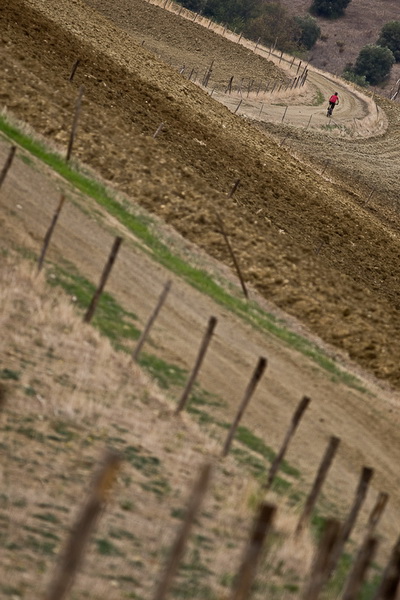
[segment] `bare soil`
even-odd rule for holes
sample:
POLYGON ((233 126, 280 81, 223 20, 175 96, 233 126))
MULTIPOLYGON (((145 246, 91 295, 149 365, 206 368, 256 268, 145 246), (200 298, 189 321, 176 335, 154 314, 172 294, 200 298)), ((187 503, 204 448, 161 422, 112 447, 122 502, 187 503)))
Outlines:
MULTIPOLYGON (((353 105, 360 123, 359 130, 323 129, 325 105, 312 105, 320 88, 324 97, 336 81, 317 73, 302 93, 315 112, 316 127, 304 128, 310 113, 305 113, 293 127, 279 121, 282 109, 278 97, 266 107, 271 120, 256 121, 254 116, 235 114, 176 71, 180 64, 205 70, 214 59, 215 79, 225 83, 231 77, 290 81, 290 73, 264 57, 196 24, 147 3, 116 0, 112 3, 12 0, 0 8, 2 78, 0 98, 6 110, 62 149, 66 147, 78 88, 86 86, 74 156, 109 182, 133 204, 142 207, 178 231, 187 242, 171 240, 211 270, 216 268, 232 281, 230 258, 221 236, 214 212, 220 212, 254 299, 277 306, 329 346, 331 352, 351 362, 370 393, 360 393, 334 381, 305 357, 236 319, 178 279, 173 297, 153 337, 158 354, 189 369, 208 316, 215 313, 219 320, 212 359, 203 366, 201 385, 229 400, 223 417, 230 418, 259 355, 270 357, 270 371, 246 417, 246 424, 276 448, 300 395, 309 394, 314 401, 289 456, 309 483, 330 434, 342 436, 343 448, 332 474, 329 491, 341 510, 348 505, 362 464, 376 467, 373 491, 390 490, 392 499, 381 529, 391 542, 400 504, 398 431, 400 374, 397 357, 400 349, 398 169, 399 108, 379 97, 378 109, 342 84, 344 100, 336 119, 350 120, 349 107, 353 105), (73 82, 67 80, 77 58, 81 61, 73 82), (241 180, 233 199, 227 196, 236 180, 241 180), (155 139, 153 135, 162 122, 163 130, 155 139)), ((139 251, 134 240, 119 224, 68 188, 70 199, 51 253, 52 260, 68 260, 91 281, 96 281, 115 231, 127 238, 109 287, 115 297, 144 322, 168 274, 139 251)), ((27 248, 36 253, 63 184, 49 179, 41 166, 27 167, 20 154, 1 192, 1 247, 27 248)), ((305 110, 293 97, 291 110, 305 110)), ((8 145, 1 144, 0 157, 4 161, 8 145)))

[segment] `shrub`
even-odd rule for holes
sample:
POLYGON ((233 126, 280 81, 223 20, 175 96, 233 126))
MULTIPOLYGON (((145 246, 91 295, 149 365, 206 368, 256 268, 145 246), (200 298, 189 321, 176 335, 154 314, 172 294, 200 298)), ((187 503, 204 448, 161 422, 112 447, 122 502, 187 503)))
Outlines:
POLYGON ((295 21, 299 28, 299 35, 298 44, 308 50, 312 48, 321 35, 321 30, 317 23, 316 19, 309 15, 302 17, 296 17, 295 21))
POLYGON ((392 52, 396 61, 396 62, 400 62, 400 21, 390 21, 383 26, 379 37, 377 41, 377 45, 389 48, 392 52))
POLYGON ((310 12, 316 15, 328 18, 337 18, 343 15, 347 7, 351 0, 313 0, 310 8, 310 12))
POLYGON ((354 74, 360 76, 365 76, 365 77, 369 84, 376 85, 384 81, 390 73, 391 68, 395 61, 392 51, 388 48, 375 45, 366 45, 361 50, 357 58, 354 68, 354 74))
POLYGON ((347 65, 345 69, 344 70, 342 75, 344 79, 357 85, 361 87, 366 87, 368 86, 368 82, 366 79, 365 75, 357 75, 354 73, 354 69, 351 65, 347 65))

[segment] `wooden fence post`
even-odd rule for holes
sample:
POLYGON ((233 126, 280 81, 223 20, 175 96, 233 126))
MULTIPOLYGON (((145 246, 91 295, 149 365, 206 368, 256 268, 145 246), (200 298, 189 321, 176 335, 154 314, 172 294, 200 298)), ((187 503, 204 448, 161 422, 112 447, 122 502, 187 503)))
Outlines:
POLYGON ((393 548, 382 578, 381 582, 372 600, 396 600, 398 592, 400 588, 400 536, 399 536, 393 548))
POLYGON ((84 553, 85 546, 100 514, 105 506, 108 496, 109 491, 115 479, 116 474, 120 466, 121 458, 119 454, 112 450, 108 450, 105 455, 103 462, 93 481, 91 490, 87 499, 73 527, 54 577, 50 584, 45 596, 45 600, 62 600, 70 588, 84 553))
POLYGON ((80 59, 78 58, 74 63, 71 70, 69 78, 69 81, 72 82, 75 75, 77 69, 80 63, 80 59))
POLYGON ((267 359, 264 357, 260 357, 257 365, 250 381, 247 387, 235 418, 228 433, 221 455, 224 457, 228 454, 234 436, 241 419, 255 390, 257 385, 261 378, 267 366, 267 359))
POLYGON ((280 450, 273 461, 270 470, 267 481, 263 486, 265 489, 269 489, 285 455, 290 442, 304 413, 310 402, 310 397, 304 396, 301 400, 296 409, 285 437, 280 450))
POLYGON ((173 545, 163 574, 158 584, 153 600, 163 600, 166 596, 170 588, 181 558, 183 554, 191 528, 199 511, 201 505, 209 484, 211 473, 211 464, 207 463, 201 468, 199 476, 195 484, 191 495, 189 501, 185 517, 173 545))
POLYGON ((38 273, 41 270, 47 250, 49 244, 60 213, 64 203, 66 197, 62 194, 58 205, 54 214, 50 225, 45 235, 43 244, 41 252, 38 261, 38 273))
POLYGON ((286 106, 283 114, 281 122, 283 122, 285 118, 288 108, 288 106, 286 106))
POLYGON ((330 558, 338 538, 340 530, 340 522, 330 518, 326 523, 323 535, 318 546, 309 579, 308 584, 305 588, 302 596, 302 600, 318 600, 319 595, 323 587, 329 578, 331 561, 330 558))
POLYGON ((231 94, 233 81, 234 77, 235 76, 231 76, 231 77, 228 83, 227 87, 225 91, 225 95, 227 93, 231 94))
POLYGON ((370 481, 373 475, 373 469, 368 467, 363 467, 362 469, 353 504, 343 525, 333 553, 332 554, 331 572, 333 572, 336 567, 345 545, 352 531, 358 515, 366 496, 370 481))
POLYGON ((122 241, 122 237, 116 237, 114 241, 113 245, 106 264, 103 270, 98 287, 95 292, 93 296, 89 306, 83 319, 85 323, 89 323, 91 320, 95 311, 98 301, 103 290, 114 263, 120 246, 122 241))
POLYGON ((224 238, 231 258, 236 270, 242 289, 244 295, 247 300, 249 297, 248 292, 237 260, 227 234, 225 230, 224 225, 219 213, 216 213, 216 215, 220 228, 221 233, 224 238))
POLYGON ((161 132, 164 126, 164 123, 161 123, 158 127, 154 134, 153 135, 154 140, 161 132))
POLYGON ((325 453, 321 462, 310 493, 306 501, 304 508, 297 525, 295 534, 298 535, 302 530, 305 524, 308 520, 314 508, 321 489, 340 443, 340 438, 332 436, 330 440, 325 453))
POLYGON ((195 381, 213 334, 215 328, 217 323, 217 317, 211 316, 209 320, 207 329, 204 335, 198 354, 194 367, 184 389, 176 409, 175 414, 180 413, 184 407, 186 403, 195 381))
POLYGON ((69 140, 66 157, 67 162, 71 159, 72 149, 76 133, 82 101, 82 99, 84 92, 84 86, 82 85, 79 90, 79 91, 75 107, 75 111, 69 140))
POLYGON ((369 516, 367 527, 367 535, 371 536, 375 529, 386 507, 389 497, 389 495, 385 492, 379 492, 376 502, 369 516))
POLYGON ((158 300, 158 302, 148 320, 144 330, 143 331, 132 354, 132 360, 137 361, 141 350, 148 337, 150 330, 162 307, 170 290, 172 283, 169 279, 165 285, 163 290, 158 300))
POLYGON ((238 187, 240 183, 240 178, 236 180, 235 180, 234 184, 233 184, 231 189, 228 195, 228 198, 232 198, 238 188, 238 187))
POLYGON ((12 164, 15 154, 16 150, 16 146, 11 146, 8 156, 4 165, 0 173, 0 187, 1 189, 3 183, 10 168, 12 164))
POLYGON ((344 589, 341 600, 357 600, 359 592, 364 581, 367 570, 375 555, 378 543, 377 539, 372 537, 367 537, 362 544, 358 552, 353 566, 345 583, 344 589))
POLYGON ((234 114, 236 114, 238 110, 242 103, 242 99, 241 98, 234 112, 234 114))
POLYGON ((246 600, 249 596, 250 590, 256 574, 257 567, 263 546, 265 540, 270 530, 276 510, 276 506, 263 502, 260 507, 252 529, 249 541, 245 550, 241 565, 237 574, 232 592, 230 598, 232 600, 246 600))

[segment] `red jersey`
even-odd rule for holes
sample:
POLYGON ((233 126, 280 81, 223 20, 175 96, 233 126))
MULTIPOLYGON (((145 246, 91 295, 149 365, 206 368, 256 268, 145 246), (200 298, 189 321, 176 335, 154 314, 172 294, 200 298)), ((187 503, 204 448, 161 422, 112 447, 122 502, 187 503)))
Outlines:
POLYGON ((335 103, 337 103, 339 99, 337 95, 332 95, 329 100, 329 102, 337 104, 335 103))

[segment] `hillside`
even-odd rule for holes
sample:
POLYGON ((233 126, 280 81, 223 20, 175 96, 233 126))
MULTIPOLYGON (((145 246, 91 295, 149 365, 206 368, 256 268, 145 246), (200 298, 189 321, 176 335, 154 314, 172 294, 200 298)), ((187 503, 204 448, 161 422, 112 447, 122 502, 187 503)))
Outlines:
POLYGON ((296 598, 308 573, 313 545, 308 530, 298 549, 289 536, 330 435, 340 435, 342 444, 319 506, 319 513, 345 516, 363 465, 375 467, 373 483, 349 549, 355 549, 379 490, 390 492, 390 502, 380 526, 380 566, 394 541, 400 505, 398 431, 400 418, 398 365, 399 329, 398 107, 382 98, 363 97, 326 74, 312 73, 306 87, 291 97, 289 114, 307 110, 295 126, 280 122, 287 97, 256 97, 252 114, 234 114, 212 96, 179 72, 181 64, 201 72, 212 63, 216 97, 231 76, 288 83, 294 74, 274 60, 187 20, 144 2, 126 2, 12 0, 0 9, 3 75, 1 101, 11 122, 65 154, 78 89, 84 84, 84 97, 71 165, 101 183, 88 188, 81 178, 58 167, 56 173, 29 154, 29 145, 7 124, 0 146, 0 164, 4 163, 12 139, 19 141, 17 157, 0 193, 2 269, 1 321, 5 332, 0 345, 5 460, 2 474, 7 490, 2 497, 2 539, 7 546, 3 594, 26 598, 48 580, 73 515, 73 508, 105 443, 120 449, 126 459, 109 512, 92 542, 75 598, 150 598, 197 468, 206 458, 214 463, 215 480, 191 544, 175 597, 227 597, 267 469, 301 396, 308 395, 313 399, 269 498, 282 505, 283 520, 276 525, 277 551, 262 567, 257 597, 296 598), (241 432, 227 461, 219 460, 220 446, 259 356, 268 356, 268 370, 246 414, 241 432), (187 415, 173 417, 174 403, 190 370, 209 315, 218 317, 218 326, 187 415), (103 306, 93 328, 80 322, 116 234, 124 238, 103 306), (167 278, 173 279, 173 290, 138 368, 128 356, 167 278), (61 192, 68 198, 42 277, 35 277, 33 264, 61 192), (250 303, 243 300, 215 212, 219 211, 250 290, 250 303), (324 98, 333 84, 342 86, 345 101, 335 117, 339 125, 326 125, 324 98), (266 117, 255 120, 256 106, 265 101, 266 117), (77 58, 80 62, 73 83, 67 80, 77 58), (351 111, 356 111, 358 126, 350 130, 351 111), (241 180, 233 197, 227 197, 236 180, 241 180), (314 125, 305 128, 310 113, 314 125), (149 372, 164 392, 144 372, 149 372))
MULTIPOLYGON (((340 76, 348 63, 354 63, 362 47, 377 42, 382 26, 391 20, 399 20, 399 6, 397 0, 386 0, 378 3, 374 0, 352 0, 346 9, 345 16, 336 20, 332 20, 317 18, 321 31, 322 36, 310 53, 308 58, 313 66, 328 71, 340 76)), ((282 4, 290 13, 298 15, 306 15, 312 0, 282 0, 282 4)), ((384 84, 381 91, 385 96, 389 93, 391 88, 400 77, 400 64, 395 64, 392 69, 390 80, 384 84)))

